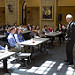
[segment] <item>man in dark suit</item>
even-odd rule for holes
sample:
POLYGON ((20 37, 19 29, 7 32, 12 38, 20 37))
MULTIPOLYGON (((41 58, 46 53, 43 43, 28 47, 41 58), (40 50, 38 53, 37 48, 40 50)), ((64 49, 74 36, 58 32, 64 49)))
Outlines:
POLYGON ((68 65, 74 66, 73 63, 74 65, 73 58, 73 49, 75 41, 75 22, 74 24, 72 15, 68 14, 66 17, 66 21, 68 22, 67 28, 66 39, 65 37, 66 43, 66 52, 67 60, 66 61, 68 65))

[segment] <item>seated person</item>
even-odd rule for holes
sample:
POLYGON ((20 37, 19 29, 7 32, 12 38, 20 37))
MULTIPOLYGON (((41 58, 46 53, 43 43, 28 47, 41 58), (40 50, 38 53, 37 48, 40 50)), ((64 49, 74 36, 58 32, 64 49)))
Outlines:
POLYGON ((63 31, 62 26, 63 25, 59 24, 57 30, 56 28, 56 32, 62 32, 63 31))
POLYGON ((31 30, 31 33, 29 34, 31 38, 33 38, 39 36, 38 31, 37 33, 33 27, 31 30))
POLYGON ((21 51, 21 45, 17 43, 17 42, 14 35, 15 33, 15 27, 14 29, 12 26, 11 31, 7 38, 8 40, 9 45, 10 43, 10 49, 11 47, 10 51, 14 51, 17 52, 21 51))
POLYGON ((30 24, 31 28, 32 28, 36 27, 32 24, 30 24))
POLYGON ((0 50, 5 50, 5 48, 4 47, 0 45, 0 50))
POLYGON ((10 45, 10 47, 15 47, 16 46, 16 42, 14 38, 15 30, 16 29, 12 27, 10 33, 7 38, 8 42, 10 45))
POLYGON ((50 31, 50 32, 54 32, 53 28, 51 26, 50 31))
POLYGON ((5 26, 5 29, 3 33, 3 35, 7 36, 3 38, 2 39, 3 42, 8 42, 7 38, 10 32, 10 30, 11 26, 7 26, 6 28, 5 26))
POLYGON ((29 25, 31 24, 28 24, 27 29, 27 30, 31 30, 32 28, 33 27, 29 25))
POLYGON ((0 29, 4 29, 4 23, 2 22, 0 26, 0 29))
POLYGON ((57 30, 56 28, 56 32, 66 32, 66 27, 61 25, 62 24, 59 24, 57 30))
POLYGON ((25 41, 25 40, 22 35, 21 32, 21 28, 19 28, 21 27, 17 28, 16 34, 14 34, 15 38, 17 43, 25 41))
POLYGON ((42 34, 44 35, 45 33, 49 33, 49 30, 47 30, 47 26, 46 24, 42 30, 42 34))
POLYGON ((53 28, 50 26, 49 26, 47 30, 51 31, 49 32, 54 32, 53 28))
POLYGON ((10 32, 11 26, 7 26, 5 34, 7 38, 10 32))
POLYGON ((4 27, 4 28, 8 26, 10 26, 9 23, 10 22, 6 22, 5 26, 4 27))
POLYGON ((63 33, 63 29, 61 24, 59 24, 57 30, 56 28, 56 32, 62 32, 61 36, 60 34, 59 37, 60 43, 61 45, 61 39, 62 37, 64 42, 65 39, 63 33))
POLYGON ((16 30, 18 26, 17 23, 14 23, 13 28, 15 28, 15 30, 16 30))
POLYGON ((3 28, 4 28, 3 34, 4 33, 5 34, 7 30, 7 27, 10 27, 9 22, 6 22, 6 23, 3 28))
POLYGON ((51 26, 49 25, 47 30, 51 31, 50 30, 51 26))
POLYGON ((23 27, 25 26, 22 24, 19 26, 21 29, 21 31, 24 31, 28 29, 23 27))
POLYGON ((35 27, 35 31, 38 32, 39 36, 42 37, 43 36, 41 32, 40 27, 38 25, 35 27))

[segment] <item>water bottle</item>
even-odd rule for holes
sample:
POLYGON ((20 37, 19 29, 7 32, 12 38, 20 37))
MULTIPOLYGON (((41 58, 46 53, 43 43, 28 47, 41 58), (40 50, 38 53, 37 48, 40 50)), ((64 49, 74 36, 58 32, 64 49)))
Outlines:
POLYGON ((45 36, 47 34, 45 31, 45 36))
POLYGON ((5 49, 7 53, 8 51, 8 46, 6 44, 5 49))

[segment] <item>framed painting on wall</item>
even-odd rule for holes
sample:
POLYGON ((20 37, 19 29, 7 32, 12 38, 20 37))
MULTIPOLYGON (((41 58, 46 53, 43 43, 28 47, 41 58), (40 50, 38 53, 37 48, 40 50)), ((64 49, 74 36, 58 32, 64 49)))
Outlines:
POLYGON ((53 6, 42 6, 42 20, 53 20, 53 6))

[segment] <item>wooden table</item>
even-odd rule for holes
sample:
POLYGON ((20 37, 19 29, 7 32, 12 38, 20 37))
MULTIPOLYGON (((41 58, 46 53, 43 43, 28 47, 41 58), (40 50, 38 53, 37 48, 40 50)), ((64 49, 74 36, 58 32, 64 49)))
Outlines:
POLYGON ((9 71, 7 69, 7 58, 8 58, 16 53, 14 52, 3 52, 5 53, 0 53, 0 60, 3 60, 3 68, 5 72, 9 71))

